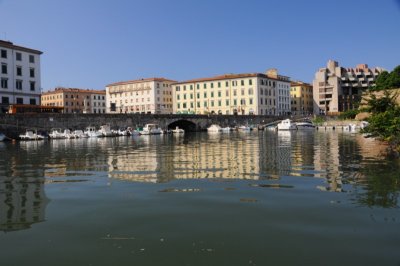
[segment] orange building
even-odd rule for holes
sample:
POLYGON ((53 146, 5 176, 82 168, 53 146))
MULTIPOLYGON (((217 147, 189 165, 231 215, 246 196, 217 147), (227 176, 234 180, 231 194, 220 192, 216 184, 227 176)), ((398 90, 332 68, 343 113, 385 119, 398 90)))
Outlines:
POLYGON ((104 91, 84 89, 72 88, 55 88, 54 90, 42 93, 41 100, 42 105, 47 106, 60 106, 64 108, 64 113, 105 113, 106 107, 106 92, 104 91))

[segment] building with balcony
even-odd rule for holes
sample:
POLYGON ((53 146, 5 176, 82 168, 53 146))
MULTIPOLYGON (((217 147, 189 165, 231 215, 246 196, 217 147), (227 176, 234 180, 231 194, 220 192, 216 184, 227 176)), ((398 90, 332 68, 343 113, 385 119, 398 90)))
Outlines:
POLYGON ((0 40, 0 64, 1 68, 0 73, 0 113, 4 113, 8 111, 9 105, 14 104, 25 104, 40 105, 41 87, 40 55, 43 53, 37 50, 15 45, 12 42, 0 40))
POLYGON ((265 73, 229 74, 206 78, 194 79, 176 83, 172 85, 174 104, 173 112, 179 114, 179 113, 200 114, 234 114, 247 115, 251 114, 258 115, 280 115, 290 113, 290 80, 288 77, 279 75, 276 69, 270 69, 265 73))
POLYGON ((142 79, 113 83, 106 86, 106 100, 107 98, 106 109, 106 113, 141 113, 164 114, 168 114, 172 113, 173 102, 172 99, 172 88, 171 84, 175 83, 176 81, 163 78, 149 78, 147 79, 142 79))
POLYGON ((42 105, 49 106, 59 106, 64 107, 64 113, 106 113, 106 92, 104 91, 86 89, 70 88, 64 88, 60 87, 53 90, 43 93, 41 97, 42 105))
POLYGON ((334 115, 344 111, 351 110, 358 107, 361 99, 362 92, 368 88, 375 85, 375 81, 377 77, 384 69, 379 67, 369 68, 367 64, 360 64, 355 67, 357 68, 345 68, 339 66, 338 62, 331 60, 329 60, 326 68, 322 68, 317 71, 313 83, 314 111, 315 114, 330 114, 334 115))
POLYGON ((313 86, 310 84, 299 81, 294 81, 296 82, 291 82, 290 94, 291 98, 291 110, 292 114, 299 115, 308 115, 313 113, 313 86))

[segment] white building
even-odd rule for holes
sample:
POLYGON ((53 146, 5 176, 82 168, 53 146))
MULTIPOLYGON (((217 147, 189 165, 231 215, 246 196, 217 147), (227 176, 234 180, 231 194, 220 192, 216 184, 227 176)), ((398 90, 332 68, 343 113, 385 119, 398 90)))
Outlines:
POLYGON ((147 79, 142 79, 113 83, 106 86, 106 113, 141 113, 164 114, 172 113, 173 102, 172 101, 172 89, 171 84, 177 82, 163 78, 149 78, 147 79))
POLYGON ((8 111, 8 106, 12 104, 25 104, 40 105, 41 85, 40 56, 42 52, 37 50, 15 45, 11 42, 0 40, 0 63, 1 67, 0 74, 0 113, 8 111))

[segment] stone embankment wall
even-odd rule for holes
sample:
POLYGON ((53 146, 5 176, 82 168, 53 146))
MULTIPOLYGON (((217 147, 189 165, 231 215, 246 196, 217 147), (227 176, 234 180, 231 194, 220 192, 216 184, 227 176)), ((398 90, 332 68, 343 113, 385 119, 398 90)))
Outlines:
POLYGON ((49 132, 52 128, 84 129, 89 126, 94 126, 98 128, 102 125, 109 124, 113 128, 143 126, 148 123, 155 123, 159 125, 163 128, 168 128, 171 124, 178 125, 191 125, 191 130, 198 131, 206 130, 207 127, 214 123, 222 126, 243 125, 253 125, 266 124, 276 120, 282 119, 281 117, 269 116, 252 116, 246 115, 242 116, 226 115, 169 115, 143 114, 58 114, 45 113, 41 114, 0 114, 0 131, 11 138, 17 138, 19 134, 24 133, 26 129, 33 128, 43 132, 49 132))

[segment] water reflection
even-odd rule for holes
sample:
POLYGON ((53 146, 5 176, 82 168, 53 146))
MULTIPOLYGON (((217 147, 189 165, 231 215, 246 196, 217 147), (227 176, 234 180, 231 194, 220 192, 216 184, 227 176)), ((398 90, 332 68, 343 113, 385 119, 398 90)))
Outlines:
POLYGON ((44 189, 43 167, 34 160, 35 156, 41 153, 43 146, 38 142, 24 142, 19 145, 9 144, 3 144, 0 148, 1 155, 0 164, 0 231, 6 232, 26 229, 30 228, 32 224, 45 221, 45 211, 48 200, 45 194, 44 189))
POLYGON ((355 204, 371 206, 394 207, 398 205, 400 186, 399 161, 390 161, 384 157, 385 145, 358 135, 343 134, 336 132, 269 132, 263 132, 220 134, 187 134, 181 137, 167 136, 147 136, 112 138, 61 140, 44 141, 40 142, 0 143, 0 230, 7 231, 28 228, 34 223, 44 221, 47 201, 44 189, 45 184, 64 182, 80 182, 90 180, 95 181, 98 175, 107 174, 111 182, 126 181, 160 183, 184 179, 203 179, 232 181, 237 180, 247 180, 256 187, 267 188, 288 188, 297 189, 297 185, 284 182, 288 180, 298 180, 303 188, 333 192, 347 192, 355 204))

